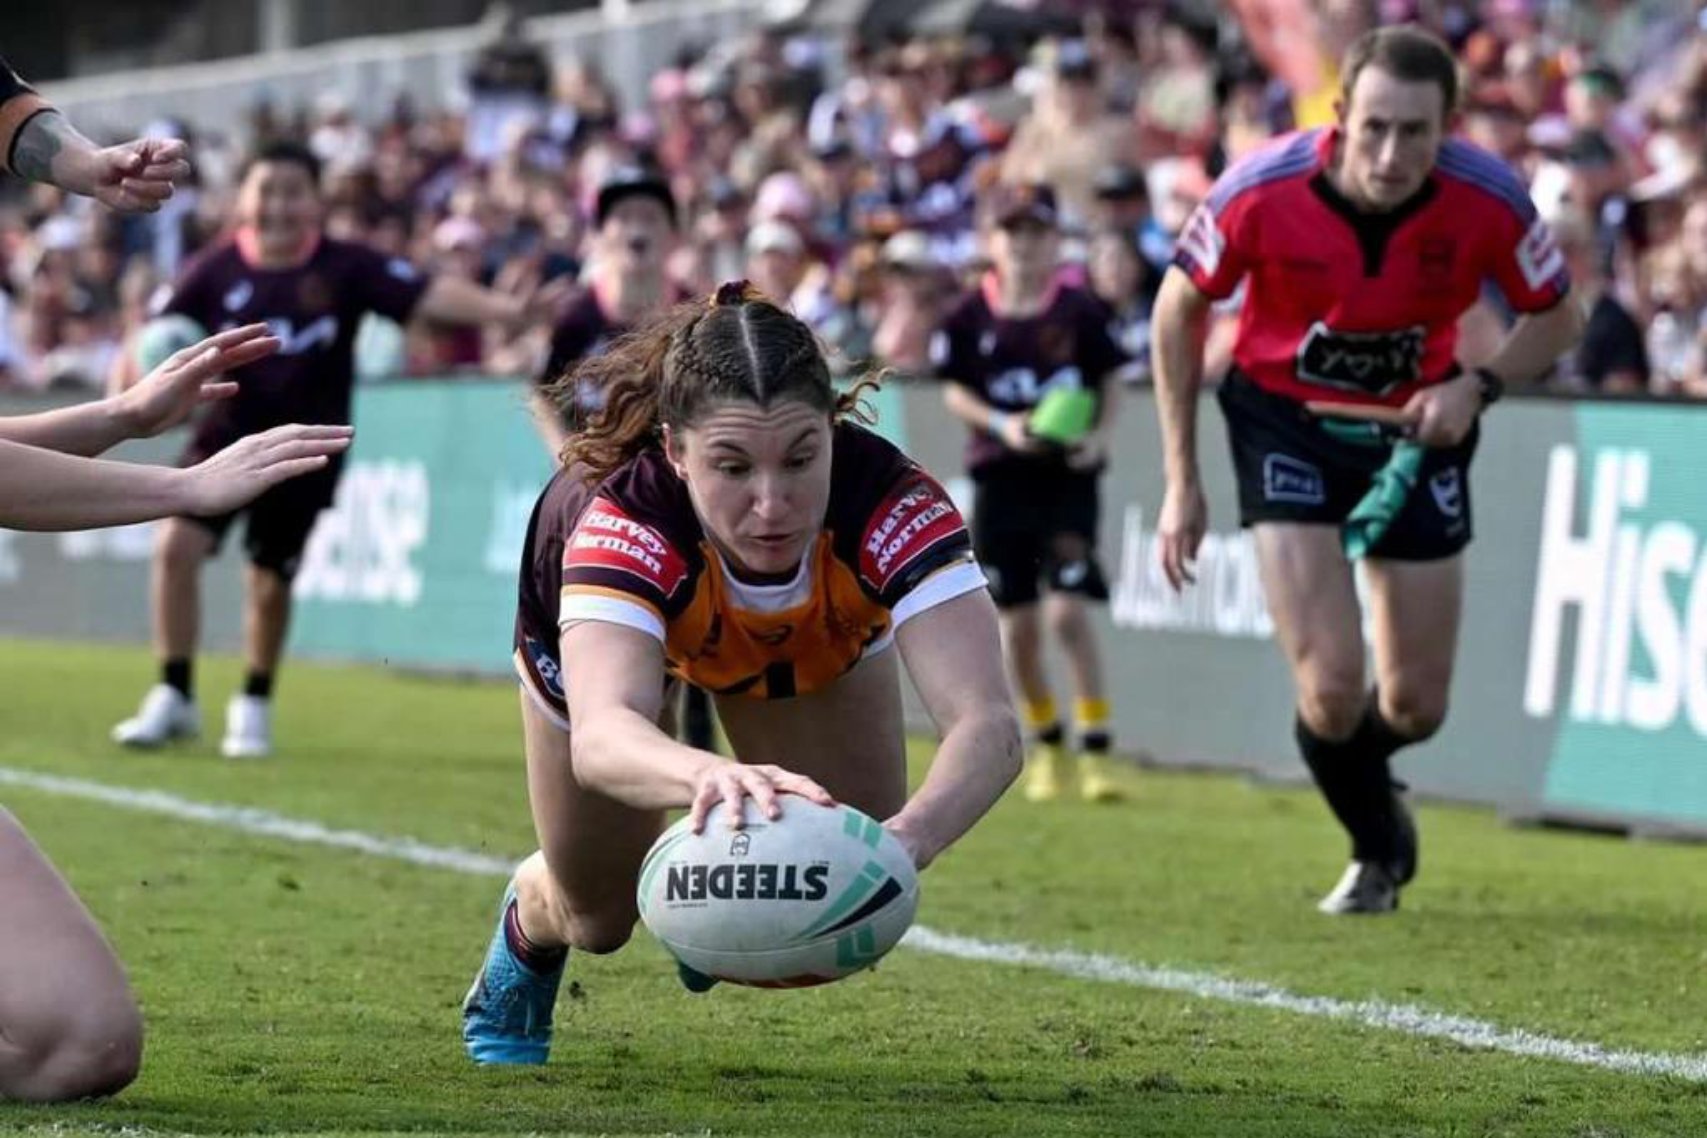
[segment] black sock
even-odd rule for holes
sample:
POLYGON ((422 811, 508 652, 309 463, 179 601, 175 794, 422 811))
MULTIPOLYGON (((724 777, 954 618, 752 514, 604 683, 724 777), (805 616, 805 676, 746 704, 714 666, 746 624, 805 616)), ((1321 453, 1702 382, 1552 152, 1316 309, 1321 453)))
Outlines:
POLYGON ((682 726, 683 742, 694 748, 715 753, 717 750, 712 707, 710 695, 700 688, 689 686, 686 691, 682 709, 682 726))
POLYGON ((243 695, 265 699, 270 699, 273 689, 274 677, 273 673, 251 671, 246 673, 243 695))
POLYGON ((1302 756, 1325 800, 1352 840, 1352 858, 1392 865, 1405 860, 1404 840, 1395 823, 1393 785, 1388 760, 1406 741, 1385 722, 1372 699, 1352 736, 1342 741, 1326 740, 1315 734, 1299 717, 1295 723, 1295 734, 1302 756))
POLYGON ((1112 737, 1110 732, 1104 729, 1082 731, 1080 738, 1080 748, 1085 754, 1104 755, 1110 752, 1112 745, 1112 737))
POLYGON ((164 661, 161 676, 162 682, 178 692, 187 699, 193 699, 192 670, 192 660, 188 658, 175 658, 164 661))
POLYGON ((504 933, 507 946, 520 962, 537 973, 546 973, 554 970, 562 964, 568 953, 567 947, 543 948, 535 945, 527 938, 520 925, 517 902, 512 901, 506 910, 504 922, 504 933))
POLYGON ((1043 727, 1036 729, 1033 734, 1034 741, 1039 744, 1048 745, 1059 745, 1065 740, 1065 734, 1061 724, 1058 720, 1043 727))

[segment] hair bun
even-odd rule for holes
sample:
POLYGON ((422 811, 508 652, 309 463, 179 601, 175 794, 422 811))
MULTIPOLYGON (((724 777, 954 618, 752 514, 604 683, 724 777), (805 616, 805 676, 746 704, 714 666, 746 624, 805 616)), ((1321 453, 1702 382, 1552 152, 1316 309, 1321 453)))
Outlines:
POLYGON ((746 278, 726 282, 718 287, 712 299, 712 307, 738 307, 749 300, 753 291, 750 283, 746 278))

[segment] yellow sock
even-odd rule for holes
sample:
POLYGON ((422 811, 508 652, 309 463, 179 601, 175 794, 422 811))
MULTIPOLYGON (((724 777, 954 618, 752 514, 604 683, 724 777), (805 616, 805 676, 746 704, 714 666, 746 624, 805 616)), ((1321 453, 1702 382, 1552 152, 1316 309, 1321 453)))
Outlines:
POLYGON ((1046 696, 1041 700, 1022 700, 1021 710, 1027 730, 1034 735, 1042 734, 1058 724, 1058 711, 1053 697, 1046 696))
POLYGON ((1111 710, 1108 700, 1101 698, 1075 698, 1074 703, 1074 719, 1081 748, 1088 752, 1107 752, 1110 748, 1111 741, 1110 722, 1111 710))

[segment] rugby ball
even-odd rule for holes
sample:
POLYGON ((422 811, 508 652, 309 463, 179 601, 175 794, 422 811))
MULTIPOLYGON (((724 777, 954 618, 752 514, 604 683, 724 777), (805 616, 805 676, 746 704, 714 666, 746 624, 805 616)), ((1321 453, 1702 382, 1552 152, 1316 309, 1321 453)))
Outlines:
POLYGON ((850 806, 823 807, 798 796, 782 795, 780 818, 768 820, 749 799, 745 804, 744 827, 732 830, 719 810, 696 836, 685 817, 661 835, 642 864, 637 901, 642 921, 677 960, 704 975, 735 984, 771 988, 805 987, 830 982, 872 966, 897 944, 913 921, 919 898, 918 874, 909 854, 881 824, 850 806))
POLYGON ((142 374, 146 375, 176 352, 193 345, 206 338, 208 333, 197 321, 179 314, 169 314, 149 320, 138 334, 135 344, 136 361, 142 374))

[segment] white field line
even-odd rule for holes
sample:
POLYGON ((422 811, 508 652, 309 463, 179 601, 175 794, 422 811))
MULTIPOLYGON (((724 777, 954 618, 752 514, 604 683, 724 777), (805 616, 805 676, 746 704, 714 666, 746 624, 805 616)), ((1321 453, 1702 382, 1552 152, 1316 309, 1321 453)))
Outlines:
MULTIPOLYGON (((1707 1083, 1707 1056, 1613 1049, 1591 1042, 1570 1040, 1382 1000, 1355 1001, 1302 995, 1271 985, 1199 972, 1150 966, 1110 956, 962 937, 915 925, 902 943, 913 950, 967 961, 1033 968, 1075 978, 1136 987, 1356 1024, 1424 1038, 1448 1040, 1468 1047, 1634 1074, 1670 1076, 1707 1083)), ((134 789, 0 766, 0 786, 10 786, 300 843, 324 846, 469 874, 506 878, 515 862, 476 852, 328 827, 255 808, 199 802, 156 790, 134 789)))

